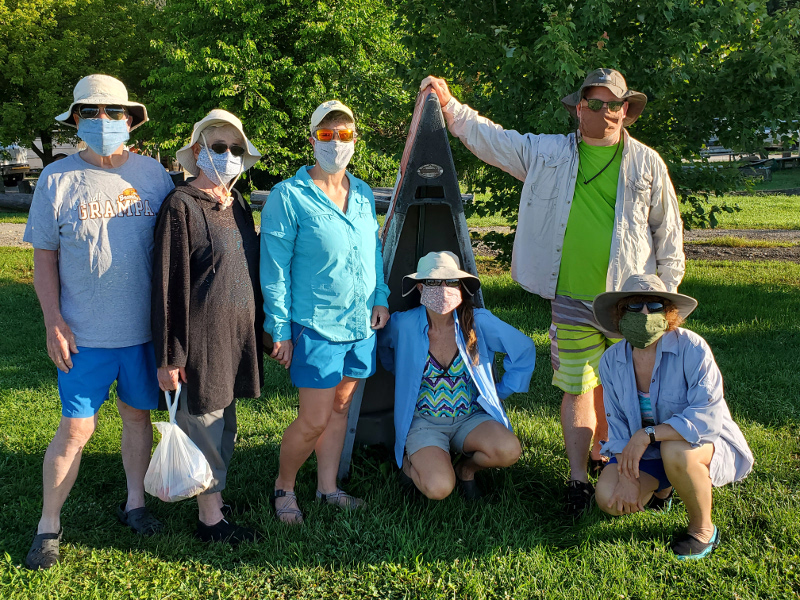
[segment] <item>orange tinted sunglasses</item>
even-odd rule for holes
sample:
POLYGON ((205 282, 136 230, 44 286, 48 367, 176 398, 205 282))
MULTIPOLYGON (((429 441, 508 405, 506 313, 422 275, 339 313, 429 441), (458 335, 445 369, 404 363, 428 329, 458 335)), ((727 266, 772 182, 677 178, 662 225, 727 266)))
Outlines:
POLYGON ((358 135, 353 129, 339 129, 335 130, 331 129, 317 129, 313 135, 317 141, 328 142, 334 139, 344 142, 351 142, 357 139, 358 135))

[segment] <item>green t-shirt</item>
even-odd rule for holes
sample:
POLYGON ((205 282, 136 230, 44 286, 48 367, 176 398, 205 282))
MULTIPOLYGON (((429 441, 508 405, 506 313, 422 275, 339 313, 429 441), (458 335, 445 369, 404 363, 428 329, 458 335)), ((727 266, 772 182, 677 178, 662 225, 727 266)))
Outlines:
POLYGON ((618 146, 593 146, 579 142, 579 167, 572 204, 566 228, 556 294, 584 301, 593 301, 596 295, 605 291, 615 213, 617 190, 622 154, 622 140, 618 146), (600 172, 608 164, 607 168, 600 172))

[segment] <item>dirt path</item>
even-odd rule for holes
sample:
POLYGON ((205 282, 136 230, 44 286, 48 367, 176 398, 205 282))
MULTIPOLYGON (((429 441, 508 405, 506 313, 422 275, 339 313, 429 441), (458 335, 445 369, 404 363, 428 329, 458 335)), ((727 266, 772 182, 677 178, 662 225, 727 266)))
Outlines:
MULTIPOLYGON (((728 236, 756 240, 792 243, 800 243, 800 230, 744 230, 716 229, 714 230, 693 230, 684 232, 686 259, 722 260, 780 260, 800 263, 800 246, 785 248, 778 247, 754 248, 725 247, 701 245, 695 242, 728 236)), ((0 223, 0 246, 23 247, 31 247, 22 240, 25 224, 0 223)), ((511 231, 510 227, 476 227, 469 230, 474 233, 483 234, 493 231, 507 233, 511 231)), ((482 243, 478 241, 475 247, 477 254, 491 256, 497 254, 482 243)))

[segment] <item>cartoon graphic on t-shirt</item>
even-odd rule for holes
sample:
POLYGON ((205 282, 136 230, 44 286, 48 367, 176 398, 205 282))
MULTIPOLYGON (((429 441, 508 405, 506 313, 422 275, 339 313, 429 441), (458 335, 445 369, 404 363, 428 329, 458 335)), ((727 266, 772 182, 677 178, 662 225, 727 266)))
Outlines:
POLYGON ((93 200, 87 203, 81 203, 78 207, 81 220, 118 217, 144 216, 151 217, 156 216, 149 204, 148 200, 142 201, 136 189, 131 187, 124 190, 117 198, 116 204, 109 200, 104 201, 97 199, 93 200))

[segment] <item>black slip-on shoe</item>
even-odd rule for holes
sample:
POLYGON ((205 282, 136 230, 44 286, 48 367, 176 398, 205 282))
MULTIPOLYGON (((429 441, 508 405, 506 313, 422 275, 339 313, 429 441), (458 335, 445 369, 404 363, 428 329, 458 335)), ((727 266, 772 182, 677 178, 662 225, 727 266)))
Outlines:
POLYGON ((194 535, 203 542, 226 542, 234 546, 242 542, 256 542, 258 536, 254 530, 236 525, 224 519, 215 524, 210 526, 199 521, 194 535))
POLYGON ((676 540, 671 549, 679 560, 698 560, 708 556, 720 545, 720 534, 718 528, 714 525, 714 531, 709 542, 705 543, 699 540, 695 537, 687 533, 676 540))
POLYGON ((51 568, 60 561, 60 553, 59 546, 63 531, 63 529, 56 533, 49 533, 37 534, 34 538, 32 545, 25 559, 25 564, 28 569, 35 570, 45 570, 51 568))

